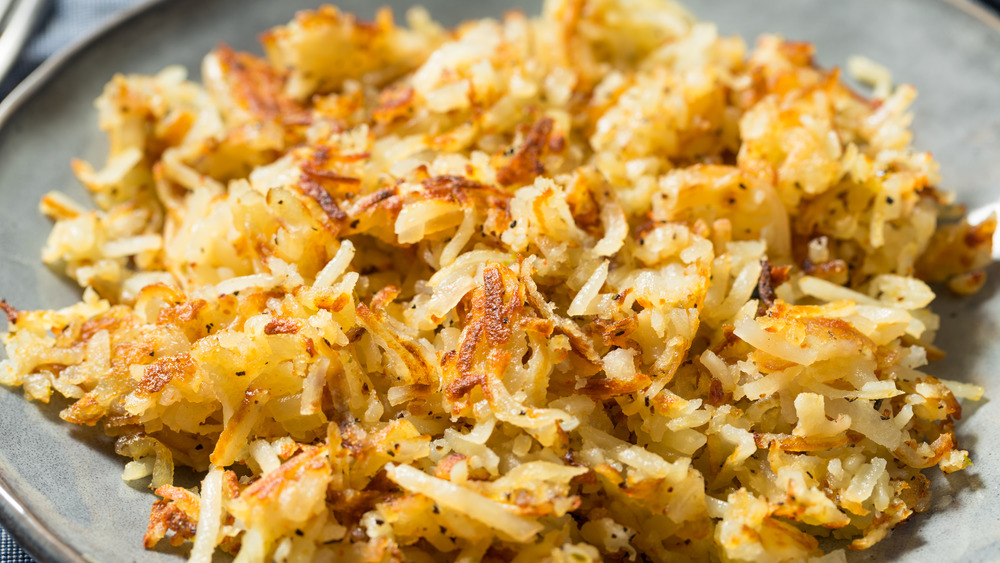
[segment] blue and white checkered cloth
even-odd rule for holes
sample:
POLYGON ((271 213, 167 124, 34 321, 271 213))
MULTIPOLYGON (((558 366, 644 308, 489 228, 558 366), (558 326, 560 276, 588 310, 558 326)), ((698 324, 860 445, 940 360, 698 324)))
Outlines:
POLYGON ((0 562, 7 563, 33 563, 34 559, 29 556, 1 527, 0 530, 0 562))

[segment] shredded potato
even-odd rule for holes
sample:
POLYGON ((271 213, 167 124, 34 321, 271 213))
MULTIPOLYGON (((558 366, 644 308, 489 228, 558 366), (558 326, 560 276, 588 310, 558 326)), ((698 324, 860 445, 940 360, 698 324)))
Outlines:
POLYGON ((418 8, 399 26, 387 9, 367 23, 329 6, 305 13, 263 35, 264 57, 220 47, 205 57, 200 85, 175 66, 152 76, 115 76, 97 102, 100 125, 111 141, 103 168, 75 161, 74 171, 93 196, 94 210, 57 193, 44 196, 40 209, 55 222, 41 257, 84 288, 81 302, 62 310, 23 311, 3 301, 10 323, 0 381, 45 404, 57 392, 71 401, 60 417, 115 436, 126 480, 148 479, 156 493, 144 546, 190 544, 192 561, 209 561, 218 549, 242 562, 436 560, 599 561, 844 561, 843 547, 864 550, 930 502, 925 468, 958 471, 972 463, 953 432, 964 400, 979 400, 983 388, 927 374, 938 318, 929 310, 935 282, 964 294, 981 288, 997 220, 939 222, 947 197, 930 154, 910 148, 910 86, 893 87, 887 70, 863 58, 848 66, 877 88, 878 101, 867 100, 813 62, 813 46, 764 35, 751 50, 740 38, 724 37, 668 0, 548 0, 539 18, 511 13, 445 30, 418 8), (208 473, 198 490, 173 485, 176 465, 208 473))

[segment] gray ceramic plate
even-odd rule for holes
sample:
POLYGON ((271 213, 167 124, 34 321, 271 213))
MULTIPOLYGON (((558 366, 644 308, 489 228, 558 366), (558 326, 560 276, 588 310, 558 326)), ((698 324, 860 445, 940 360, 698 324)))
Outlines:
MULTIPOLYGON (((114 72, 155 72, 170 63, 184 64, 196 74, 201 56, 220 42, 254 51, 258 32, 289 19, 296 9, 314 6, 317 0, 178 0, 157 2, 127 15, 104 31, 46 64, 0 106, 0 294, 21 308, 67 306, 79 297, 73 287, 41 265, 37 256, 50 226, 37 210, 37 200, 46 191, 58 188, 84 200, 85 196, 70 174, 69 159, 76 156, 100 162, 106 147, 97 130, 92 101, 114 72)), ((922 93, 916 107, 916 144, 933 151, 942 164, 946 188, 958 191, 962 200, 977 207, 1000 197, 1000 22, 958 0, 856 0, 832 2, 821 0, 690 0, 697 14, 717 22, 724 33, 738 33, 750 39, 767 30, 817 43, 820 63, 839 66, 852 53, 863 53, 890 66, 898 79, 915 84, 922 93)), ((100 433, 63 424, 56 415, 61 404, 42 408, 26 402, 18 391, 0 390, 0 521, 39 559, 45 561, 178 561, 176 555, 143 552, 141 541, 153 496, 143 488, 131 488, 120 479, 122 464, 100 433)), ((1000 363, 1000 348, 996 347, 1000 319, 1000 268, 992 268, 990 285, 978 296, 962 302, 942 300, 936 308, 944 316, 940 342, 950 353, 949 358, 931 367, 935 373, 984 385, 992 399, 967 408, 960 431, 962 445, 972 450, 975 468, 935 482, 938 491, 932 511, 916 517, 873 550, 851 556, 854 560, 955 561, 1000 561, 1000 453, 994 448, 1000 441, 1000 384, 992 368, 1000 363)), ((448 25, 466 18, 499 14, 519 1, 473 3, 460 0, 422 0, 434 15, 448 25)), ((376 4, 405 5, 408 0, 340 0, 341 7, 370 17, 376 4)), ((530 13, 539 10, 535 2, 521 0, 530 13)))

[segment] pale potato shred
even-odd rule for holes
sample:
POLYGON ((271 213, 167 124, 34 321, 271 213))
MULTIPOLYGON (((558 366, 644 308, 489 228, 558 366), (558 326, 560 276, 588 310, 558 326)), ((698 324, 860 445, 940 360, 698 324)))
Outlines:
POLYGON ((128 480, 149 478, 157 494, 144 545, 191 543, 191 560, 208 561, 217 549, 237 554, 237 561, 533 561, 844 560, 843 547, 866 549, 930 502, 926 468, 957 472, 971 463, 953 435, 961 398, 978 399, 981 387, 934 378, 920 370, 938 356, 930 281, 967 294, 982 286, 996 220, 969 226, 943 190, 932 156, 910 148, 910 86, 891 87, 874 62, 855 61, 860 73, 878 74, 879 94, 869 100, 844 86, 837 71, 817 68, 810 44, 762 36, 752 50, 665 0, 549 0, 537 19, 516 12, 443 30, 420 8, 409 11, 404 28, 385 9, 370 23, 326 6, 263 34, 264 58, 220 47, 204 59, 201 85, 173 67, 152 76, 115 76, 97 102, 100 125, 110 138, 110 158, 101 170, 75 161, 76 175, 94 196, 95 212, 53 192, 41 204, 55 225, 42 256, 85 288, 81 303, 58 311, 21 311, 4 303, 11 321, 0 379, 43 404, 56 392, 69 399, 61 417, 115 435, 128 480), (178 464, 205 474, 196 490, 172 484, 178 464))

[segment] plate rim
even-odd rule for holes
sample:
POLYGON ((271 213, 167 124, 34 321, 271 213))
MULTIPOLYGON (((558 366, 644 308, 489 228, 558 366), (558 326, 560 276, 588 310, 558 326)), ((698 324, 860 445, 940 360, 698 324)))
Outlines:
MULTIPOLYGON (((171 4, 170 0, 142 0, 136 4, 118 12, 96 27, 63 47, 44 61, 21 82, 0 103, 0 131, 31 97, 61 72, 70 61, 97 43, 102 38, 133 20, 155 10, 171 4)), ((7 532, 27 553, 40 562, 81 563, 91 563, 91 558, 57 536, 45 522, 29 510, 16 491, 0 470, 0 524, 7 532)), ((995 32, 1000 33, 1000 11, 995 11, 973 0, 936 0, 963 12, 991 28, 995 32)), ((337 0, 316 0, 321 3, 335 3, 337 0)))
MULTIPOLYGON (((61 48, 45 60, 11 91, 0 103, 0 131, 4 128, 21 107, 38 91, 62 71, 70 61, 98 42, 103 37, 138 17, 151 11, 155 8, 169 4, 169 0, 143 0, 114 14, 99 25, 61 48)), ((91 563, 91 559, 75 547, 68 544, 53 532, 50 526, 28 509, 14 488, 0 470, 0 524, 22 549, 37 561, 67 563, 91 563)))

